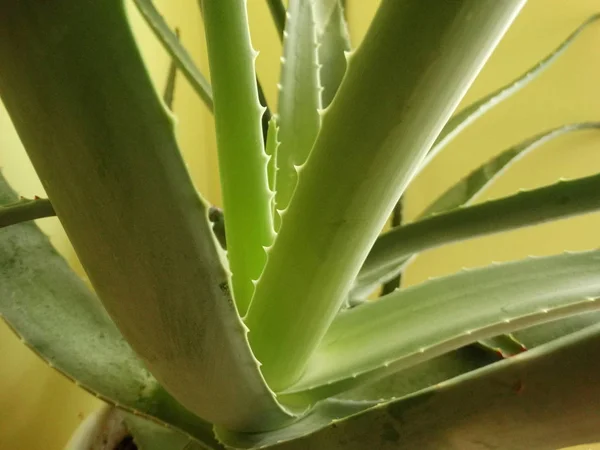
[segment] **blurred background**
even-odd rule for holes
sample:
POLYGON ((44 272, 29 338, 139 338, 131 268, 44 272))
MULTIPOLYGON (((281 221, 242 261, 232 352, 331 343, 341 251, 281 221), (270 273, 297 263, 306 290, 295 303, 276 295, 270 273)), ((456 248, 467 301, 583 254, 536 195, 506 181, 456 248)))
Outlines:
MULTIPOLYGON (((413 218, 453 182, 504 149, 532 135, 565 123, 600 119, 600 23, 589 28, 561 58, 537 80, 515 96, 494 109, 463 133, 416 179, 407 193, 404 211, 406 220, 413 218)), ((78 388, 35 357, 4 325, 0 324, 0 450, 57 450, 63 448, 74 428, 100 404, 99 400, 78 388)), ((513 260, 529 255, 543 255, 599 247, 600 213, 450 246, 424 254, 410 268, 403 282, 413 284, 428 277, 450 273, 464 267, 480 266, 494 261, 513 260)), ((516 77, 548 53, 589 16, 600 11, 600 0, 530 0, 465 98, 463 106, 516 77)), ((561 137, 520 161, 483 196, 481 200, 508 195, 522 188, 531 188, 555 182, 560 178, 573 178, 600 172, 600 132, 589 131, 561 137)), ((181 147, 198 188, 210 202, 219 205, 220 201, 212 117, 181 75, 177 81, 174 110, 178 120, 177 131, 181 147)), ((260 51, 257 68, 271 108, 276 107, 281 46, 269 14, 266 0, 248 0, 254 48, 260 51)), ((0 106, 0 166, 11 184, 24 196, 44 195, 42 189, 6 113, 0 106)), ((180 28, 183 43, 208 76, 204 35, 196 0, 154 0, 171 26, 180 28)), ((127 1, 135 31, 157 89, 162 92, 170 59, 139 17, 131 4, 127 1)), ((349 0, 347 9, 353 46, 358 45, 378 4, 378 0, 349 0)), ((45 219, 39 223, 80 274, 84 276, 56 219, 45 219)), ((600 448, 588 444, 577 449, 600 448)))

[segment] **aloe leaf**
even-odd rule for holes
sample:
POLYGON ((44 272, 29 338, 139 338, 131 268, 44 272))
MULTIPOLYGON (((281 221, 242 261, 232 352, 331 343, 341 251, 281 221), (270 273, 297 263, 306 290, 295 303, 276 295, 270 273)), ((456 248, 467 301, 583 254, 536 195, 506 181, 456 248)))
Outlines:
MULTIPOLYGON (((102 307, 99 301, 54 249, 49 240, 34 223, 22 223, 0 230, 0 315, 12 328, 22 341, 51 366, 73 380, 78 385, 111 404, 151 417, 179 428, 211 445, 216 444, 210 424, 191 414, 172 398, 146 369, 141 361, 132 351, 102 307)), ((17 198, 0 174, 0 202, 10 202, 17 198)))
POLYGON ((31 199, 22 198, 19 200, 9 204, 0 206, 0 228, 31 220, 54 216, 55 214, 54 210, 49 200, 35 197, 37 198, 31 199))
POLYGON ((538 224, 596 211, 600 208, 600 174, 569 181, 561 181, 553 185, 527 191, 522 191, 518 194, 436 215, 408 224, 385 233, 377 240, 363 266, 362 271, 365 277, 373 278, 374 274, 379 272, 382 267, 397 266, 414 254, 449 243, 538 224))
POLYGON ((121 413, 124 422, 133 437, 137 450, 211 450, 223 447, 209 447, 202 444, 198 441, 176 430, 151 421, 145 418, 129 413, 121 413))
POLYGON ((556 48, 549 54, 524 73, 517 78, 481 99, 466 107, 450 119, 438 137, 436 142, 429 152, 422 165, 421 169, 425 167, 449 142, 468 126, 495 106, 508 98, 523 88, 536 78, 547 68, 557 60, 570 46, 583 31, 591 24, 600 19, 600 14, 595 14, 589 18, 576 29, 556 48))
POLYGON ((172 32, 170 28, 154 5, 152 0, 134 0, 134 3, 150 28, 177 65, 192 87, 208 108, 212 111, 213 107, 211 87, 207 80, 197 67, 193 60, 186 50, 181 44, 176 34, 172 32))
POLYGON ((327 107, 333 99, 340 85, 346 69, 346 53, 351 50, 348 28, 344 15, 344 11, 340 0, 316 0, 314 4, 318 46, 318 53, 320 82, 323 89, 321 97, 323 107, 327 107))
POLYGON ((532 258, 516 262, 494 265, 439 278, 402 290, 360 307, 341 312, 332 324, 298 383, 286 391, 290 394, 295 393, 309 400, 332 393, 410 366, 476 341, 583 312, 600 309, 600 303, 594 300, 600 296, 600 251, 591 251, 540 258, 532 258))
POLYGON ((317 54, 316 28, 312 1, 291 0, 288 9, 286 27, 284 35, 284 49, 281 61, 281 72, 279 88, 278 119, 278 139, 280 143, 276 157, 277 173, 275 191, 275 199, 277 210, 282 211, 287 208, 298 181, 299 169, 306 161, 320 126, 321 92, 317 54))
POLYGON ((282 450, 324 449, 333 450, 359 450, 372 447, 381 450, 455 450, 492 448, 518 450, 552 450, 600 440, 598 399, 600 395, 600 384, 594 374, 600 370, 600 326, 594 326, 515 357, 439 384, 407 397, 375 407, 347 419, 334 422, 326 428, 275 448, 282 450))
MULTIPOLYGON (((176 84, 177 72, 177 65, 174 60, 171 60, 167 76, 167 79, 163 93, 163 100, 168 108, 172 110, 173 108, 174 96, 176 84)), ((175 28, 175 34, 178 41, 179 41, 180 37, 179 29, 175 28)))
POLYGON ((268 170, 269 188, 272 192, 271 205, 271 213, 274 218, 276 216, 275 189, 277 173, 276 162, 279 145, 280 143, 278 138, 279 128, 277 122, 276 116, 273 116, 269 122, 268 129, 266 146, 265 150, 269 158, 268 165, 268 170))
POLYGON ((283 41, 283 37, 286 23, 286 10, 282 0, 267 0, 267 1, 273 20, 278 32, 278 34, 283 41))
POLYGON ((303 168, 293 199, 283 219, 283 224, 271 250, 246 320, 253 350, 263 365, 262 372, 275 390, 285 389, 299 378, 309 358, 343 303, 368 251, 428 149, 495 46, 524 3, 520 1, 469 0, 461 2, 443 2, 433 10, 422 2, 403 2, 383 0, 362 45, 352 56, 335 100, 324 114, 322 126, 308 161, 303 168), (416 34, 420 40, 420 51, 415 53, 413 44, 416 34), (328 191, 323 193, 323 180, 328 180, 328 191), (459 54, 448 49, 461 48, 459 54))
POLYGON ((335 398, 356 401, 387 401, 405 396, 469 372, 500 361, 502 357, 478 346, 470 345, 439 356, 385 377, 374 382, 362 385, 340 394, 335 398))
MULTIPOLYGON (((443 193, 419 215, 418 219, 426 218, 435 214, 443 213, 473 203, 481 193, 501 176, 516 162, 544 144, 552 140, 571 132, 600 129, 600 122, 583 122, 561 126, 539 134, 525 140, 499 154, 473 171, 443 193)), ((409 260, 400 258, 398 264, 389 265, 380 264, 378 269, 374 269, 377 264, 374 256, 370 254, 368 258, 371 264, 370 275, 366 274, 364 270, 360 272, 355 286, 349 296, 356 302, 365 297, 383 281, 387 281, 400 273, 409 260)))
MULTIPOLYGON (((227 273, 208 220, 206 205, 197 194, 178 149, 171 120, 147 73, 133 37, 123 1, 40 3, 36 0, 20 1, 0 0, 6 22, 0 29, 0 93, 18 133, 97 294, 124 337, 162 386, 189 410, 208 421, 237 429, 256 429, 274 426, 289 418, 277 404, 263 380, 247 342, 246 331, 229 294, 227 273), (215 373, 228 373, 228 377, 215 377, 215 373)), ((259 121, 256 134, 261 141, 259 121)))
POLYGON ((240 314, 245 314, 254 290, 253 280, 258 280, 266 261, 264 247, 270 245, 273 239, 273 225, 271 213, 271 196, 268 185, 267 166, 268 158, 264 151, 261 122, 264 110, 259 103, 255 72, 255 59, 257 54, 251 47, 247 18, 246 4, 245 0, 221 0, 217 1, 203 1, 202 5, 215 103, 215 120, 219 166, 224 208, 228 255, 232 277, 233 295, 240 314))

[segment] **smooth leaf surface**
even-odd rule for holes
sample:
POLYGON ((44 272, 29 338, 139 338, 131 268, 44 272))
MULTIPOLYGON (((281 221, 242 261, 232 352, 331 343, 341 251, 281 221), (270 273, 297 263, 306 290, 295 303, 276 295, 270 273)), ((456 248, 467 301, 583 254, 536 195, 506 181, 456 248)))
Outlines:
POLYGON ((200 71, 187 51, 180 42, 177 36, 170 28, 151 0, 134 0, 135 5, 150 28, 177 65, 190 84, 211 112, 213 108, 212 93, 212 89, 208 81, 200 71))
MULTIPOLYGON (((544 144, 554 139, 573 132, 593 130, 600 128, 600 122, 583 122, 561 126, 531 137, 504 151, 474 170, 468 175, 457 182, 442 194, 418 216, 417 221, 435 214, 443 213, 472 203, 493 183, 501 176, 515 163, 535 149, 539 148, 544 144)), ((382 282, 392 278, 402 271, 410 260, 406 259, 395 265, 381 265, 375 270, 375 257, 370 254, 368 259, 372 265, 369 276, 362 270, 350 295, 355 303, 359 303, 374 289, 382 282)))
POLYGON ((295 441, 275 446, 277 450, 327 449, 332 450, 362 450, 369 447, 384 450, 484 450, 492 448, 518 450, 551 450, 600 441, 600 400, 600 383, 596 375, 600 369, 600 327, 594 326, 533 350, 454 379, 438 384, 413 395, 376 407, 345 420, 332 423, 329 427, 295 441))
POLYGON ((224 207, 227 248, 234 298, 240 314, 245 315, 254 291, 254 280, 258 280, 266 261, 264 247, 270 245, 273 239, 273 223, 271 213, 271 195, 269 190, 267 169, 268 159, 264 149, 261 120, 265 109, 259 103, 255 69, 256 54, 251 45, 247 19, 246 2, 242 0, 222 0, 218 1, 202 1, 202 5, 215 105, 215 122, 221 186, 224 207))
POLYGON ((422 2, 402 2, 383 0, 364 40, 351 59, 335 100, 324 115, 322 125, 309 159, 302 171, 293 199, 283 218, 283 223, 276 240, 269 252, 267 264, 259 282, 246 321, 253 350, 263 365, 261 370, 274 390, 285 389, 299 378, 308 359, 324 335, 345 299, 370 247, 430 146, 497 43, 524 3, 520 0, 500 2, 492 0, 469 0, 461 2, 444 2, 433 10, 422 2), (414 52, 414 36, 420 36, 420 52, 414 52), (327 193, 322 192, 324 180, 329 184, 327 193))
POLYGON ((389 231, 378 238, 362 268, 362 273, 371 278, 384 267, 401 265, 404 261, 414 254, 449 243, 538 224, 596 211, 600 209, 600 174, 579 179, 559 182, 553 185, 527 191, 522 191, 518 194, 467 207, 459 208, 446 213, 432 216, 389 231))
POLYGON ((481 99, 466 107, 450 119, 440 134, 436 142, 433 146, 425 159, 421 168, 423 168, 455 137, 468 126, 495 106, 508 98, 523 88, 535 79, 561 56, 584 30, 591 24, 600 19, 600 14, 596 14, 589 18, 574 31, 556 48, 549 54, 520 76, 493 92, 481 99))
POLYGON ((276 156, 277 173, 275 187, 275 197, 277 210, 284 211, 288 206, 298 182, 299 172, 297 168, 304 164, 311 150, 320 127, 321 91, 317 53, 317 40, 313 1, 291 0, 289 5, 283 43, 284 47, 281 63, 281 71, 279 87, 278 118, 278 139, 280 143, 276 156))
MULTIPOLYGON (((95 2, 51 2, 0 0, 0 7, 6 20, 0 31, 0 94, 34 167, 99 298, 129 344, 164 388, 188 409, 208 421, 243 430, 279 425, 289 417, 277 404, 262 377, 247 342, 246 333, 229 292, 228 274, 222 264, 224 259, 209 225, 207 208, 194 187, 178 149, 171 118, 152 83, 132 35, 123 0, 95 2)), ((257 141, 262 145, 260 116, 256 122, 257 141)), ((257 86, 252 72, 251 86, 257 86)))
POLYGON ((174 429, 166 427, 139 416, 128 413, 123 413, 123 419, 133 438, 133 440, 138 450, 211 450, 217 447, 206 447, 196 440, 189 437, 174 429))
MULTIPOLYGON (((188 412, 168 394, 164 390, 130 348, 104 310, 99 301, 54 249, 48 239, 34 223, 23 223, 0 230, 0 315, 13 329, 22 341, 50 365, 71 379, 78 385, 112 404, 147 415, 180 428, 202 440, 213 448, 216 443, 213 437, 211 425, 188 412)), ((0 175, 0 202, 10 202, 17 198, 0 175)))
POLYGON ((539 258, 534 258, 465 271, 450 276, 442 277, 391 294, 380 299, 340 313, 328 331, 323 341, 311 359, 300 381, 287 392, 314 399, 355 385, 413 365, 476 341, 579 313, 598 310, 600 303, 594 300, 600 296, 600 250, 539 258))

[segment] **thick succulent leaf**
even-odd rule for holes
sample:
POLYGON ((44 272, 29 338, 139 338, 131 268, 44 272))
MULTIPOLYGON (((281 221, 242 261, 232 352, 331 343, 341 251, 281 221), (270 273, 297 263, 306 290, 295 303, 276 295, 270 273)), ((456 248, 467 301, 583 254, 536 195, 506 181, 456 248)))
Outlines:
POLYGON ((523 330, 519 330, 513 333, 514 338, 525 347, 529 349, 542 345, 551 341, 583 329, 590 326, 600 323, 600 312, 591 312, 552 322, 531 327, 523 330))
POLYGON ((466 107, 450 119, 440 134, 436 142, 431 149, 423 163, 422 168, 426 166, 452 139, 473 122, 495 106, 508 98, 523 88, 538 76, 561 56, 584 30, 591 24, 600 19, 600 13, 590 17, 566 38, 562 43, 543 59, 517 78, 481 99, 466 107))
POLYGON ((362 450, 368 448, 383 450, 484 450, 489 449, 534 450, 551 450, 600 441, 600 400, 600 382, 596 375, 600 369, 600 327, 595 326, 504 361, 440 384, 401 399, 375 407, 345 420, 333 422, 329 427, 291 442, 274 446, 278 450, 326 449, 331 450, 362 450))
POLYGON ((132 436, 135 444, 138 450, 211 450, 223 447, 211 447, 203 445, 198 441, 176 430, 154 422, 142 417, 129 413, 122 413, 123 420, 132 436))
POLYGON ((286 21, 286 10, 282 0, 267 0, 268 5, 275 25, 281 40, 283 38, 286 21))
POLYGON ((579 313, 599 309, 600 305, 595 299, 600 296, 600 251, 589 251, 494 265, 435 279, 397 292, 370 303, 340 313, 332 324, 324 339, 310 360, 306 370, 299 382, 287 390, 310 401, 402 369, 479 340, 579 313))
MULTIPOLYGON (((179 428, 211 445, 215 443, 210 425, 187 411, 169 395, 146 369, 141 361, 133 352, 106 313, 98 300, 54 249, 46 236, 32 223, 24 223, 0 230, 0 315, 13 328, 20 339, 50 365, 71 379, 78 385, 114 405, 146 415, 179 428)), ((0 175, 0 202, 13 202, 16 197, 0 175)))
POLYGON ((281 71, 279 87, 278 118, 278 138, 280 142, 276 160, 277 170, 275 196, 277 209, 281 211, 287 208, 297 184, 299 172, 298 168, 305 163, 320 127, 321 92, 317 54, 316 28, 313 1, 291 0, 288 9, 286 27, 284 35, 284 49, 281 61, 281 71))
POLYGON ((109 450, 122 449, 123 441, 127 442, 130 438, 127 427, 124 422, 120 411, 109 405, 105 405, 87 417, 78 427, 75 432, 71 437, 64 450, 109 450))
POLYGON ((251 433, 234 432, 230 430, 215 428, 217 437, 227 448, 246 449, 263 448, 294 440, 318 431, 352 415, 370 408, 379 403, 372 401, 359 401, 328 399, 316 405, 307 415, 285 427, 265 432, 251 433))
POLYGON ((340 0, 316 0, 314 4, 318 46, 318 53, 320 82, 323 90, 321 96, 322 105, 325 109, 332 101, 338 89, 345 72, 347 63, 345 54, 351 50, 348 28, 340 0))
MULTIPOLYGON (((512 164, 524 157, 530 152, 538 148, 551 140, 572 132, 600 129, 600 122, 583 122, 561 126, 539 134, 528 139, 502 152, 476 169, 452 186, 442 194, 418 216, 418 220, 432 215, 449 211, 474 202, 482 192, 510 168, 512 164)), ((354 303, 361 303, 364 298, 381 283, 391 279, 403 270, 410 259, 405 259, 398 263, 391 266, 382 264, 379 268, 375 269, 375 258, 370 254, 368 258, 372 265, 369 276, 362 270, 353 289, 349 295, 354 303)))
POLYGON ((135 5, 150 28, 177 65, 190 84, 206 105, 211 110, 213 109, 212 92, 210 84, 200 71, 187 51, 180 42, 177 35, 172 31, 160 13, 156 8, 152 0, 134 0, 135 5))
MULTIPOLYGON (((246 331, 229 293, 227 271, 222 265, 223 257, 210 228, 206 205, 198 195, 178 150, 171 115, 166 111, 143 64, 129 24, 123 0, 41 3, 36 0, 19 1, 0 0, 0 7, 6 20, 0 31, 0 94, 31 160, 99 298, 129 344, 163 386, 187 408, 207 420, 237 429, 255 429, 280 423, 287 418, 265 384, 247 342, 246 331)), ((256 123, 257 139, 262 146, 259 116, 256 123)), ((257 86, 252 72, 251 86, 257 86)))
POLYGON ((515 195, 467 207, 458 208, 449 212, 429 217, 389 231, 378 238, 363 266, 361 274, 372 279, 376 273, 380 272, 382 267, 397 267, 414 254, 453 242, 470 239, 480 236, 501 232, 600 210, 600 174, 569 181, 561 181, 553 185, 527 191, 522 191, 515 195))
POLYGON ((259 101, 255 71, 255 60, 257 53, 251 48, 245 0, 221 0, 217 1, 203 1, 202 5, 215 103, 215 120, 219 166, 224 208, 228 258, 232 275, 233 296, 240 314, 245 315, 254 291, 254 280, 258 280, 266 261, 264 247, 270 245, 273 239, 273 223, 271 213, 271 194, 269 189, 267 172, 268 158, 264 149, 261 120, 264 110, 259 101))
POLYGON ((246 321, 253 350, 262 364, 262 371, 271 386, 277 390, 284 389, 297 380, 347 295, 364 259, 395 204, 439 132, 505 31, 523 5, 523 1, 470 0, 459 2, 443 2, 433 9, 422 2, 403 2, 384 0, 381 5, 362 44, 352 56, 335 100, 324 114, 321 128, 309 159, 302 170, 293 200, 285 213, 276 241, 269 252, 268 261, 257 287, 246 321), (418 34, 421 50, 415 53, 413 42, 418 34), (326 196, 323 190, 324 179, 327 184, 326 196), (461 52, 450 51, 461 47, 461 52))
POLYGON ((49 200, 40 198, 30 199, 21 198, 17 201, 6 205, 0 205, 0 228, 1 228, 23 222, 54 216, 55 214, 54 210, 49 200))
POLYGON ((470 345, 442 355, 390 375, 374 382, 363 385, 342 393, 336 397, 343 400, 364 401, 381 401, 394 399, 402 397, 442 382, 501 360, 501 356, 475 345, 470 345))

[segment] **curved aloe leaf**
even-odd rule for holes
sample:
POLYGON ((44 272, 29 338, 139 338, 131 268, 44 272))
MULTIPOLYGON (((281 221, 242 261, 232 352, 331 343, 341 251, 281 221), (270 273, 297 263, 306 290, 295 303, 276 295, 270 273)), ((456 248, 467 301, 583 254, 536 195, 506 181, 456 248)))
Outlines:
POLYGON ((491 0, 469 0, 461 2, 443 2, 433 10, 422 2, 403 2, 385 0, 381 4, 365 40, 353 55, 335 100, 324 115, 321 129, 301 176, 258 285, 246 321, 253 350, 263 365, 262 372, 274 390, 284 389, 297 380, 309 358, 343 303, 364 259, 395 204, 436 136, 524 2, 520 0, 499 2, 491 0), (422 38, 419 52, 414 51, 412 39, 417 30, 422 38), (322 191, 323 179, 332 187, 325 196, 322 191), (459 53, 445 49, 462 48, 459 53), (293 268, 282 273, 281 267, 293 268))
POLYGON ((485 97, 468 106, 451 118, 444 128, 422 164, 421 169, 425 167, 452 139, 473 122, 495 106, 523 88, 532 81, 559 58, 588 26, 600 19, 600 14, 595 14, 589 18, 584 22, 563 41, 558 47, 523 74, 485 97))
POLYGON ((190 84, 203 101, 208 108, 212 111, 213 107, 211 87, 207 80, 197 67, 190 55, 180 42, 177 36, 169 27, 160 13, 156 8, 151 0, 134 0, 135 5, 150 28, 177 65, 190 84))
POLYGON ((54 216, 55 214, 54 210, 49 200, 40 198, 30 199, 21 198, 16 202, 0 206, 0 228, 31 220, 54 216))
MULTIPOLYGON (((64 374, 80 386, 106 401, 118 406, 161 421, 180 428, 211 445, 216 444, 212 432, 212 426, 187 411, 169 395, 146 369, 141 361, 132 351, 104 310, 98 300, 54 249, 49 240, 34 223, 23 223, 0 230, 0 316, 14 329, 19 338, 52 367, 64 374)), ((13 202, 16 196, 0 175, 0 202, 13 202)))
POLYGON ((489 266, 481 269, 467 270, 453 275, 432 280, 383 297, 377 301, 340 313, 331 326, 320 346, 312 357, 302 378, 286 392, 312 400, 407 367, 476 341, 579 313, 600 309, 600 303, 594 300, 600 296, 600 250, 541 258, 532 258, 516 262, 489 266))
POLYGON ((125 424, 132 436, 137 449, 140 450, 214 450, 223 448, 222 446, 216 447, 207 446, 175 429, 169 428, 139 416, 128 413, 122 413, 122 417, 125 424))
MULTIPOLYGON (((600 122, 582 122, 558 127, 534 136, 502 152, 473 171, 443 193, 419 215, 418 219, 426 218, 435 214, 443 213, 469 204, 475 201, 480 194, 508 170, 511 165, 542 145, 565 134, 573 132, 600 129, 600 122)), ((354 303, 361 303, 366 296, 382 282, 389 280, 402 271, 409 259, 405 259, 394 265, 382 264, 375 270, 377 264, 374 256, 370 254, 368 259, 371 265, 371 272, 369 276, 361 269, 355 286, 351 292, 350 296, 354 303)))
MULTIPOLYGON (((101 301, 129 344, 163 386, 188 409, 208 421, 243 430, 274 426, 287 419, 263 380, 247 342, 246 332, 228 291, 228 277, 207 217, 207 208, 194 187, 180 155, 174 134, 173 124, 146 71, 127 20, 124 0, 76 3, 0 0, 5 20, 0 30, 0 93, 20 137, 62 223, 101 301), (228 377, 215 377, 215 373, 228 373, 228 377)), ((256 124, 258 142, 262 143, 259 117, 256 124)))
POLYGON ((600 420, 600 383, 595 375, 600 369, 600 326, 595 326, 509 359, 437 385, 401 399, 377 406, 347 419, 333 422, 327 428, 274 448, 281 450, 325 449, 332 450, 361 450, 374 447, 379 450, 451 450, 505 448, 517 450, 550 450, 600 441, 600 429, 597 425, 600 420))
POLYGON ((258 280, 266 261, 264 247, 270 245, 273 239, 273 225, 271 213, 271 195, 269 190, 267 170, 268 158, 264 150, 261 121, 264 109, 259 103, 255 72, 256 53, 251 46, 247 20, 246 4, 245 0, 221 0, 217 1, 203 1, 202 5, 208 46, 208 53, 215 100, 215 121, 220 175, 223 198, 228 257, 232 274, 233 295, 240 314, 244 315, 252 298, 254 287, 253 280, 258 280))
POLYGON ((280 143, 276 157, 277 172, 275 188, 275 199, 277 210, 282 211, 287 208, 298 181, 299 172, 298 168, 305 163, 320 127, 321 92, 317 54, 316 28, 312 1, 291 0, 287 14, 288 18, 284 35, 284 49, 281 61, 281 72, 279 88, 278 119, 278 139, 280 143))
POLYGON ((395 229, 384 234, 377 240, 363 266, 362 271, 365 277, 371 278, 385 266, 398 266, 414 254, 449 243, 538 224, 596 211, 600 209, 600 174, 569 181, 561 181, 553 185, 527 191, 522 191, 515 195, 494 200, 472 206, 459 208, 446 213, 432 216, 395 229))
POLYGON ((322 89, 321 100, 325 109, 332 101, 340 85, 347 66, 346 55, 351 49, 348 29, 343 10, 340 0, 315 0, 314 5, 318 47, 318 57, 320 68, 319 72, 322 89))

